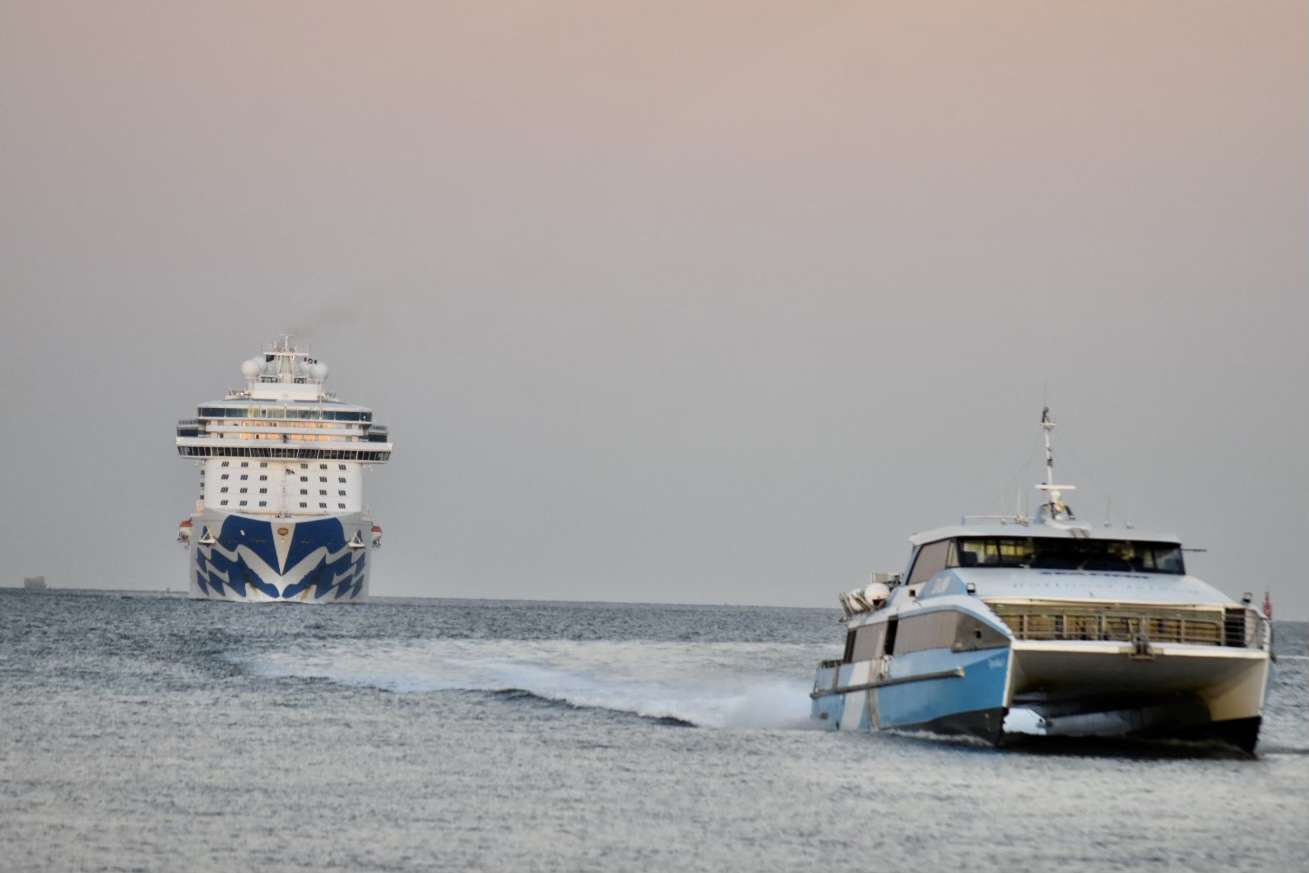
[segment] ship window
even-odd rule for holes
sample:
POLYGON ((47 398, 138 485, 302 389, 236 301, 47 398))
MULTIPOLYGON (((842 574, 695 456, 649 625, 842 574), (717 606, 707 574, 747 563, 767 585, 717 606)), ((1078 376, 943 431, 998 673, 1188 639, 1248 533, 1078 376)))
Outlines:
POLYGON ((229 474, 225 473, 223 473, 220 478, 223 480, 227 480, 229 478, 229 474))
POLYGON ((338 490, 338 496, 342 496, 342 497, 346 496, 346 491, 344 490, 338 490))
POLYGON ((325 509, 326 507, 326 503, 324 502, 320 502, 319 504, 320 508, 325 509))
POLYGON ((319 492, 320 496, 325 496, 327 492, 326 491, 325 489, 320 489, 319 492))
POLYGON ((883 621, 872 625, 867 625, 856 629, 854 641, 850 657, 851 662, 865 661, 880 657, 883 652, 883 647, 886 625, 883 621))
POLYGON ((220 506, 224 506, 228 505, 228 501, 227 499, 223 499, 221 500, 220 501, 220 506))
POLYGON ((320 476, 319 479, 320 483, 326 483, 328 478, 324 476, 320 476))
POLYGON ((267 462, 260 462, 260 466, 261 468, 265 468, 269 465, 268 464, 267 462))
POLYGON ((894 646, 894 654, 899 655, 922 650, 945 648, 957 651, 1002 647, 1009 641, 1005 635, 972 617, 955 611, 938 611, 901 618, 894 646))
POLYGON ((228 486, 222 486, 220 489, 220 493, 227 493, 229 489, 228 490, 228 486))
POLYGON ((241 467, 248 467, 249 463, 245 461, 241 462, 241 467))
POLYGON ((262 500, 257 504, 261 507, 263 507, 267 506, 267 501, 262 500))
POLYGON ((248 480, 248 474, 241 474, 240 479, 243 480, 248 480))
POLYGON ((261 474, 259 478, 262 481, 267 481, 268 477, 266 474, 261 474))
POLYGON ((259 489, 259 493, 262 494, 267 494, 269 490, 265 487, 259 489))
POLYGON ((308 468, 308 464, 304 463, 301 463, 300 466, 301 469, 306 469, 308 468))
POLYGON ((229 466, 229 462, 227 461, 222 461, 221 463, 221 467, 227 467, 229 466))
POLYGON ((306 476, 301 476, 300 479, 301 482, 306 482, 308 481, 308 477, 306 476))
POLYGON ((345 509, 347 504, 343 503, 338 503, 338 507, 341 509, 345 509))
POLYGON ((936 574, 950 565, 948 559, 951 554, 953 544, 951 540, 940 540, 920 547, 907 583, 911 585, 926 581, 936 574))
POLYGON ((300 502, 299 505, 300 508, 307 508, 307 503, 305 502, 300 502))
POLYGON ((348 468, 343 464, 339 464, 338 466, 339 470, 344 471, 348 468))
POLYGON ((300 489, 300 494, 303 495, 307 495, 308 492, 307 489, 300 489))
POLYGON ((1098 539, 1069 539, 1046 537, 981 537, 959 539, 954 565, 966 567, 992 566, 1106 572, 1162 573, 1180 575, 1185 572, 1180 546, 1175 543, 1147 542, 1098 539))
POLYGON ((239 503, 240 506, 245 506, 247 505, 247 501, 242 499, 239 503))
POLYGON ((240 489, 240 493, 247 493, 248 489, 245 487, 241 487, 240 489))
POLYGON ((320 469, 325 470, 329 467, 325 464, 320 464, 320 469))
POLYGON ((341 485, 346 483, 346 478, 344 477, 338 477, 338 481, 341 485))

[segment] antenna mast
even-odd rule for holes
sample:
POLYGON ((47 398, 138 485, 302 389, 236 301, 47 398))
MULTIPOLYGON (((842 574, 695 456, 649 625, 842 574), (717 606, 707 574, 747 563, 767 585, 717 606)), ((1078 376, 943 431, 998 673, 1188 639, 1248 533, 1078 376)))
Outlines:
POLYGON ((1055 426, 1048 406, 1044 406, 1041 421, 1043 431, 1046 467, 1045 481, 1036 487, 1047 494, 1048 502, 1042 507, 1049 519, 1070 520, 1074 518, 1072 511, 1062 500, 1062 492, 1075 490, 1075 486, 1055 484, 1054 473, 1054 463, 1051 434, 1055 426))

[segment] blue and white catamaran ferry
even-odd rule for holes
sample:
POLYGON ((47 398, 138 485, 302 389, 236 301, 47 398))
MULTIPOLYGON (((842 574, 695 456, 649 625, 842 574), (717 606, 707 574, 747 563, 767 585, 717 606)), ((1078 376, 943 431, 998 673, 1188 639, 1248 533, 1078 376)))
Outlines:
POLYGON ((363 474, 366 467, 387 462, 393 450, 386 427, 375 424, 369 408, 342 402, 324 389, 327 366, 294 347, 289 336, 282 336, 267 352, 240 365, 247 386, 200 406, 196 418, 178 421, 176 445, 180 456, 196 460, 201 467, 200 494, 194 513, 180 523, 178 539, 187 549, 191 598, 244 602, 292 602, 315 603, 361 602, 367 598, 371 553, 380 546, 382 531, 369 514, 363 500, 363 474))
POLYGON ((1043 504, 1036 517, 966 517, 962 524, 914 534, 909 562, 904 574, 878 574, 869 586, 841 595, 847 628, 844 656, 819 664, 812 693, 812 716, 839 730, 897 729, 970 734, 998 744, 1011 734, 1218 739, 1253 752, 1271 675, 1271 623, 1252 606, 1249 594, 1239 604, 1186 571, 1181 543, 1175 536, 1120 527, 1095 527, 1078 521, 1062 497, 1072 486, 1055 484, 1050 435, 1055 423, 1043 412, 1046 461, 1043 504))

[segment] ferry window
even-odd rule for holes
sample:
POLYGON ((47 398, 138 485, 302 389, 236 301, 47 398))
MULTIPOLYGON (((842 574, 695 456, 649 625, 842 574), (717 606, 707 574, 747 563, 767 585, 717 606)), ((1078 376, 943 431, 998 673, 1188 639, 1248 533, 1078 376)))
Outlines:
POLYGON ((269 490, 265 487, 259 489, 259 493, 262 494, 267 494, 269 490))
POLYGON ((339 470, 343 471, 347 469, 346 465, 342 464, 338 465, 339 470))
POLYGON ((339 503, 338 506, 341 510, 346 508, 346 504, 342 503, 339 503))
POLYGON ((242 499, 239 503, 240 506, 245 506, 247 505, 247 501, 242 499))
POLYGON ((851 662, 865 661, 880 657, 883 652, 883 647, 886 625, 883 621, 879 623, 858 628, 855 633, 854 643, 850 658, 851 662))
POLYGON ((308 477, 306 476, 301 476, 300 479, 301 482, 306 482, 308 481, 308 477))
POLYGON ((241 480, 248 480, 248 474, 241 474, 240 477, 241 480))
POLYGON ((324 476, 320 476, 318 480, 322 483, 326 483, 328 478, 324 476))
POLYGON ((320 501, 319 506, 320 508, 325 509, 326 507, 326 503, 320 501))
POLYGON ((247 493, 248 489, 246 487, 242 487, 241 489, 240 487, 240 493, 247 493))
POLYGON ((241 467, 248 467, 249 463, 245 461, 241 462, 241 467))
POLYGON ((346 483, 346 478, 344 477, 338 477, 338 481, 341 485, 346 483))
POLYGON ((959 539, 956 555, 959 567, 992 566, 1103 572, 1162 573, 1180 575, 1185 572, 1180 545, 1169 543, 1051 537, 981 537, 959 539))
POLYGON ((261 468, 265 468, 269 465, 268 464, 267 462, 260 462, 260 466, 261 468))
POLYGON ((926 581, 948 566, 948 559, 952 551, 952 540, 940 540, 920 547, 907 583, 911 585, 926 581))
POLYGON ((346 491, 344 490, 338 490, 338 496, 342 496, 342 497, 346 496, 346 491))
POLYGON ((300 502, 299 505, 300 508, 305 508, 307 507, 307 503, 303 502, 300 502))
POLYGON ((228 501, 227 499, 223 499, 221 500, 220 501, 220 506, 224 506, 228 505, 228 501))
POLYGON ((259 478, 262 481, 267 481, 268 476, 265 474, 261 474, 259 478))
POLYGON ((927 649, 951 647, 955 639, 956 622, 960 614, 954 612, 939 611, 900 618, 898 631, 894 645, 894 654, 899 655, 927 649))
POLYGON ((222 486, 220 489, 220 493, 227 493, 229 489, 228 490, 228 486, 222 486))
POLYGON ((308 468, 308 464, 304 463, 302 463, 299 465, 301 469, 306 469, 308 468))
POLYGON ((263 507, 267 506, 267 501, 260 500, 258 506, 263 507))
POLYGON ((225 473, 223 473, 220 478, 223 480, 227 480, 229 478, 229 474, 225 473))
POLYGON ((328 468, 326 464, 320 464, 320 469, 325 470, 328 468))
POLYGON ((319 492, 320 496, 325 496, 327 492, 326 491, 325 489, 320 489, 319 492))
POLYGON ((307 495, 308 492, 307 489, 300 489, 300 494, 303 495, 307 495))
POLYGON ((229 466, 229 462, 227 461, 222 461, 221 464, 222 467, 227 467, 229 466))

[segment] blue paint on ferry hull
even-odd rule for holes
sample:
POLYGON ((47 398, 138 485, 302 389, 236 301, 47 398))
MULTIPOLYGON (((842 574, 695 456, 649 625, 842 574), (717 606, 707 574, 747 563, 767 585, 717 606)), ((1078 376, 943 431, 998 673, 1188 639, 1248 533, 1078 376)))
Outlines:
POLYGON ((917 730, 978 735, 992 742, 999 739, 1005 713, 1005 701, 1009 664, 1009 649, 1005 647, 957 653, 948 649, 927 650, 894 657, 886 677, 871 676, 871 665, 847 664, 819 668, 816 677, 811 715, 833 729, 870 731, 881 729, 917 730), (831 689, 854 688, 869 684, 874 687, 842 693, 828 693, 831 689))

